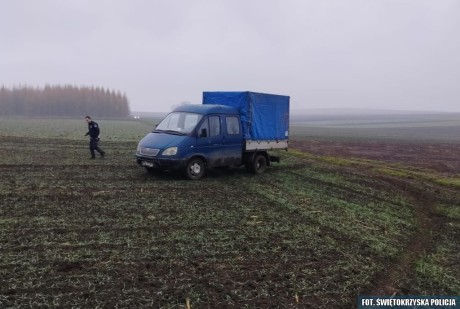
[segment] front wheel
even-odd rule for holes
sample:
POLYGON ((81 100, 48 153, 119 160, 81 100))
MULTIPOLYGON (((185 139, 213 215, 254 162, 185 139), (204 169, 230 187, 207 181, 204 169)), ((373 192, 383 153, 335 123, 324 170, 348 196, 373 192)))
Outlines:
POLYGON ((205 172, 205 164, 203 160, 199 158, 193 158, 188 162, 185 175, 188 179, 193 180, 197 180, 203 177, 203 176, 205 172))
POLYGON ((267 167, 267 160, 265 156, 261 154, 257 154, 254 158, 253 161, 247 164, 247 168, 251 173, 255 174, 259 174, 263 172, 264 172, 267 167))

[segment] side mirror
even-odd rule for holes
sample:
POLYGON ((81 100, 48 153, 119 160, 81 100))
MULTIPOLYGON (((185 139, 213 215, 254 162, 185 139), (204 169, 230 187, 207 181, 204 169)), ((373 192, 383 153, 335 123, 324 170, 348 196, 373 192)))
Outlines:
POLYGON ((203 128, 200 133, 200 137, 207 137, 207 129, 203 128))

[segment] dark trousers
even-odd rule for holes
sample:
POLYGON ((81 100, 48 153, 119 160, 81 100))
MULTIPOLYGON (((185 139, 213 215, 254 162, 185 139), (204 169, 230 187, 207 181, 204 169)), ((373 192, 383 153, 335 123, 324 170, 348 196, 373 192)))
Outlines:
POLYGON ((90 138, 89 149, 90 147, 91 157, 94 158, 95 158, 95 151, 99 152, 101 155, 102 156, 103 156, 105 152, 100 148, 99 148, 98 144, 99 142, 99 138, 90 138))

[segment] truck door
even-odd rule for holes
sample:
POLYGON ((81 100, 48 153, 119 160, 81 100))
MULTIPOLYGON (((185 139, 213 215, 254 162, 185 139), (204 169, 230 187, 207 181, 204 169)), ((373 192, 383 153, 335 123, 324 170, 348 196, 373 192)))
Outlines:
POLYGON ((221 166, 224 162, 222 145, 223 137, 221 126, 221 117, 217 115, 212 115, 204 118, 199 128, 197 133, 198 137, 197 136, 196 152, 204 155, 207 159, 209 167, 217 166, 221 166))
POLYGON ((223 137, 223 145, 224 161, 225 165, 240 165, 242 161, 243 145, 243 140, 242 136, 240 120, 238 116, 225 116, 225 133, 223 137))

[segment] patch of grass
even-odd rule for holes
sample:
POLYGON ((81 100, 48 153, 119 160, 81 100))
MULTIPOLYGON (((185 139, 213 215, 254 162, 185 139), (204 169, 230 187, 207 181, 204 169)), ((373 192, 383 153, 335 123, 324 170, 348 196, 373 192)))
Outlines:
POLYGON ((460 220, 460 204, 455 205, 451 204, 440 204, 442 205, 438 205, 437 209, 439 213, 444 215, 451 220, 460 220))
MULTIPOLYGON (((415 270, 417 275, 415 276, 413 288, 421 294, 434 295, 438 294, 451 295, 458 295, 460 292, 460 279, 458 276, 458 261, 460 257, 458 241, 456 244, 455 238, 445 237, 445 236, 439 239, 435 251, 423 257, 417 262, 415 270)), ((457 231, 456 236, 458 237, 459 224, 456 228, 457 231)))
POLYGON ((451 177, 449 178, 434 178, 433 181, 438 184, 440 185, 452 187, 460 188, 460 178, 456 177, 457 178, 451 177))
POLYGON ((439 185, 443 186, 456 188, 460 188, 460 178, 456 177, 444 177, 434 172, 424 171, 418 171, 410 170, 399 167, 396 164, 395 167, 389 167, 385 168, 383 167, 379 167, 372 169, 376 172, 384 174, 401 178, 420 179, 418 180, 427 181, 439 185))
POLYGON ((374 168, 374 171, 378 173, 379 173, 396 177, 404 178, 408 178, 411 177, 411 174, 406 171, 405 171, 398 169, 387 168, 381 167, 376 167, 378 168, 374 168))

